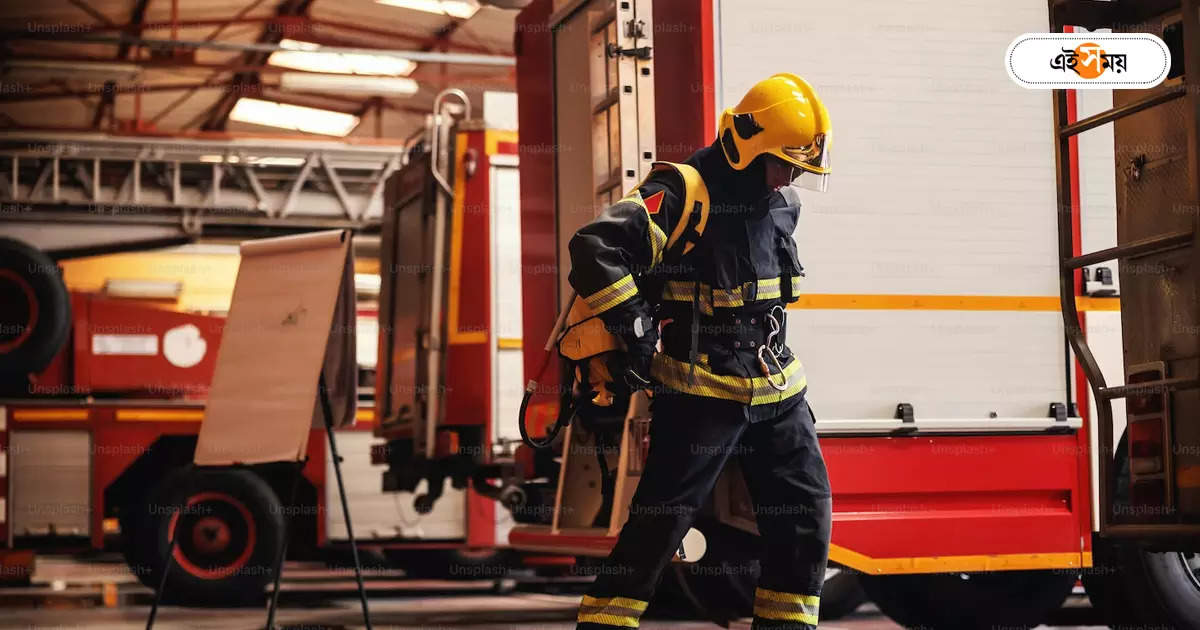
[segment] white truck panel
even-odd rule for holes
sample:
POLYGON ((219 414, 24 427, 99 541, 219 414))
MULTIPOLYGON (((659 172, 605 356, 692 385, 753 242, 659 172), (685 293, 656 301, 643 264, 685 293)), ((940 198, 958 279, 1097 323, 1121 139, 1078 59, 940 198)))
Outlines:
POLYGON ((1064 400, 1061 317, 1056 311, 1013 312, 891 310, 789 310, 789 344, 806 366, 813 410, 818 419, 891 418, 898 402, 912 403, 917 418, 988 418, 991 411, 1004 418, 1046 417, 1049 402, 1064 400), (1030 348, 1012 348, 1014 338, 1030 348), (1037 352, 1038 348, 1058 351, 1037 352))
MULTIPOLYGON (((802 5, 789 0, 726 0, 717 4, 718 108, 731 107, 754 82, 774 72, 793 71, 811 81, 829 107, 834 127, 830 191, 825 194, 802 192, 805 202, 796 237, 808 275, 801 289, 806 294, 874 295, 1057 296, 1058 289, 1052 109, 1047 93, 1022 89, 1007 79, 1000 54, 1016 34, 1046 30, 1048 21, 1044 0, 891 3, 885 0, 802 5)), ((1057 311, 1000 310, 790 310, 789 341, 807 367, 817 417, 858 418, 890 417, 899 401, 913 403, 917 417, 985 418, 1046 416, 1049 403, 1066 401, 1062 320, 1057 311)))
POLYGON ((1015 33, 1046 30, 1046 2, 894 2, 873 0, 850 3, 805 3, 802 9, 792 0, 740 0, 720 2, 721 107, 733 106, 753 83, 773 72, 790 71, 805 77, 817 88, 831 113, 834 129, 831 157, 834 171, 828 194, 807 193, 797 238, 809 276, 806 293, 848 293, 1056 295, 1055 191, 1051 109, 1047 94, 1018 87, 1009 80, 999 57, 1015 33))
MULTIPOLYGON (((382 540, 400 537, 422 539, 456 539, 465 537, 465 491, 455 489, 447 482, 443 496, 437 501, 429 514, 420 515, 413 508, 414 495, 425 492, 425 482, 421 482, 416 493, 402 492, 388 493, 382 492, 381 477, 385 467, 371 464, 370 447, 377 439, 368 431, 339 431, 337 437, 339 452, 343 456, 342 468, 355 535, 359 540, 382 540)), ((331 540, 347 540, 348 538, 331 456, 327 448, 326 453, 326 488, 324 512, 327 536, 331 540)))

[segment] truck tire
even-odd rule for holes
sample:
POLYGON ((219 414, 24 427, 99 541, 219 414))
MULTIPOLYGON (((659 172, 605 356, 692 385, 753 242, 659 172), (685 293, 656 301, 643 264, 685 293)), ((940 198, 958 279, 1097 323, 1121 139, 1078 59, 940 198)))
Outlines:
POLYGON ((826 572, 821 598, 820 615, 820 620, 834 620, 842 618, 856 611, 858 607, 868 600, 860 579, 860 574, 856 571, 843 567, 831 565, 826 572))
MULTIPOLYGON (((667 567, 651 610, 661 615, 680 618, 704 618, 720 624, 753 615, 754 595, 760 570, 758 558, 762 548, 755 535, 702 516, 695 526, 706 537, 707 549, 704 556, 696 563, 673 563, 667 567)), ((867 600, 859 581, 858 572, 838 566, 832 566, 827 570, 821 596, 820 620, 834 620, 851 613, 867 600)))
POLYGON ((698 561, 687 563, 670 563, 665 572, 659 587, 666 591, 663 604, 670 603, 671 616, 707 619, 721 625, 727 625, 729 621, 750 616, 753 612, 755 588, 760 570, 758 559, 762 545, 757 536, 720 522, 714 518, 701 515, 693 526, 705 536, 707 550, 698 561))
POLYGON ((172 530, 180 538, 171 557, 171 565, 163 600, 177 604, 199 606, 229 606, 261 603, 266 585, 273 580, 275 563, 282 552, 286 533, 285 520, 276 494, 264 480, 249 470, 237 469, 205 470, 186 469, 169 475, 153 489, 138 515, 138 522, 129 541, 134 547, 125 556, 135 562, 134 572, 145 585, 157 590, 170 552, 172 530))
POLYGON ((0 237, 0 376, 5 384, 43 370, 65 344, 71 325, 70 297, 59 270, 54 261, 35 248, 15 239, 0 237))
MULTIPOLYGON (((1097 537, 1093 537, 1093 569, 1084 574, 1084 584, 1093 605, 1104 614, 1107 623, 1116 628, 1151 625, 1158 628, 1182 630, 1200 630, 1200 555, 1195 552, 1153 552, 1145 549, 1133 542, 1097 537)), ((1114 509, 1119 510, 1128 504, 1128 450, 1126 437, 1122 435, 1114 455, 1114 464, 1117 470, 1116 487, 1109 490, 1114 499, 1114 509)))
POLYGON ((955 573, 874 576, 863 575, 861 579, 865 592, 889 618, 907 628, 922 628, 928 630, 970 630, 1000 627, 1013 628, 1031 628, 1040 624, 1069 597, 1077 578, 1076 573, 1048 571, 1003 571, 971 574, 955 573))

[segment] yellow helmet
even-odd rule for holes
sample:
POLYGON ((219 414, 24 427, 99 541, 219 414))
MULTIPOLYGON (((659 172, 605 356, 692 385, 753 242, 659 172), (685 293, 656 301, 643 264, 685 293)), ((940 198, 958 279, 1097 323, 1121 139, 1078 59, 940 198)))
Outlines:
POLYGON ((779 73, 755 84, 735 107, 727 109, 722 114, 718 131, 721 145, 728 163, 736 170, 743 170, 757 157, 764 154, 772 155, 800 170, 793 183, 824 191, 830 171, 829 158, 832 128, 827 110, 811 85, 801 77, 790 73, 779 73))

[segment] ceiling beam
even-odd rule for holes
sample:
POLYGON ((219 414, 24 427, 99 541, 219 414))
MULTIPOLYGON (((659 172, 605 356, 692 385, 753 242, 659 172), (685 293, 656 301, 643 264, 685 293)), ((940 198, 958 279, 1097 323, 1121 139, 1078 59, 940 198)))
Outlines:
MULTIPOLYGON (((138 137, 168 139, 180 138, 221 141, 246 139, 255 140, 274 141, 278 140, 289 141, 299 140, 312 141, 316 139, 331 140, 330 136, 325 136, 296 133, 282 133, 203 131, 158 131, 146 129, 134 130, 115 130, 99 135, 87 126, 41 125, 19 125, 4 113, 0 113, 0 120, 6 119, 15 124, 3 131, 14 133, 77 133, 90 134, 97 137, 138 137)), ((333 141, 350 145, 394 147, 404 145, 404 138, 374 138, 367 136, 347 136, 333 141)))
POLYGON ((279 89, 278 84, 265 83, 261 86, 265 90, 273 90, 272 94, 263 97, 276 102, 343 112, 361 116, 363 112, 368 111, 378 98, 378 105, 389 110, 424 115, 432 112, 431 106, 414 105, 408 102, 394 102, 378 96, 368 96, 362 99, 346 96, 315 92, 291 92, 284 94, 274 91, 279 89), (299 100, 287 94, 303 97, 308 97, 342 104, 354 107, 338 108, 312 101, 299 100))
MULTIPOLYGON (((318 37, 312 33, 323 30, 338 30, 385 40, 389 42, 404 42, 409 46, 433 48, 441 41, 436 37, 368 26, 337 20, 309 18, 301 15, 246 16, 239 13, 231 18, 178 20, 178 28, 217 27, 213 34, 208 35, 204 41, 213 41, 224 29, 234 25, 261 24, 286 36, 287 32, 305 33, 295 38, 313 42, 318 37)), ((172 22, 158 22, 115 24, 85 24, 55 25, 56 39, 63 39, 66 33, 88 34, 92 40, 101 43, 110 43, 105 39, 94 36, 98 34, 117 31, 124 33, 167 30, 172 27, 172 22)), ((486 54, 499 54, 505 52, 478 45, 455 43, 448 50, 486 54)), ((0 39, 27 39, 30 32, 41 32, 36 29, 0 30, 0 39)), ((242 10, 248 12, 266 0, 258 0, 242 10)))
MULTIPOLYGON (((70 3, 80 9, 99 22, 102 27, 110 28, 116 26, 114 22, 106 16, 90 5, 84 0, 69 0, 70 3)), ((86 25, 85 28, 96 28, 96 25, 86 25)))
MULTIPOLYGON (((99 129, 104 118, 106 111, 111 111, 115 102, 115 97, 117 90, 115 82, 110 80, 105 82, 100 92, 100 101, 95 107, 91 124, 92 129, 99 129)), ((76 94, 76 98, 85 98, 84 96, 76 94)))
MULTIPOLYGON (((230 113, 244 91, 251 91, 261 83, 261 77, 256 70, 247 70, 235 73, 232 82, 232 89, 227 92, 210 108, 209 114, 200 128, 205 131, 224 130, 230 113)), ((312 0, 283 0, 276 8, 276 16, 283 17, 305 15, 312 0)), ((266 27, 257 38, 257 44, 276 44, 283 39, 284 29, 266 27)), ((248 51, 242 54, 242 64, 257 67, 264 66, 271 53, 254 51, 248 51)))
MULTIPOLYGON (((246 16, 261 5, 266 0, 255 0, 241 9, 233 18, 224 20, 205 39, 205 41, 213 41, 226 29, 231 25, 243 23, 248 23, 246 16)), ((184 22, 178 21, 175 23, 182 27, 184 22)), ((266 19, 275 19, 273 16, 266 19)))
MULTIPOLYGON (((191 48, 241 52, 266 58, 272 53, 283 50, 293 50, 274 42, 268 41, 249 43, 222 41, 206 41, 141 38, 127 36, 97 36, 86 33, 78 34, 54 35, 39 32, 15 34, 9 33, 0 33, 0 41, 4 41, 5 36, 12 40, 30 40, 85 43, 90 44, 115 44, 126 43, 137 46, 160 49, 191 48)), ((400 50, 388 48, 322 46, 320 52, 332 54, 368 54, 401 58, 420 63, 431 63, 500 66, 515 66, 515 58, 505 54, 484 54, 448 51, 449 46, 437 46, 448 50, 400 50)), ((274 37, 282 39, 282 35, 275 32, 274 37)))
MULTIPOLYGON (((402 39, 420 46, 426 50, 432 50, 440 41, 438 35, 430 36, 419 36, 368 26, 341 21, 326 19, 310 19, 310 23, 315 26, 319 26, 382 38, 389 40, 402 39)), ((497 54, 501 52, 485 47, 466 44, 454 44, 447 50, 452 50, 485 54, 497 54)))
MULTIPOLYGON (((143 32, 143 24, 146 10, 150 0, 136 0, 131 13, 126 33, 140 38, 143 32)), ((132 47, 128 42, 123 42, 119 45, 116 57, 119 60, 128 59, 132 47)))
MULTIPOLYGON (((262 75, 276 75, 284 73, 329 74, 306 70, 267 65, 255 66, 238 62, 229 64, 206 62, 198 62, 193 59, 162 58, 160 59, 140 59, 128 63, 149 70, 183 70, 192 69, 216 72, 238 72, 255 70, 262 75)), ((414 79, 424 85, 442 86, 464 81, 479 85, 493 85, 497 87, 513 87, 514 80, 511 74, 465 73, 453 73, 448 76, 448 82, 436 77, 423 77, 414 79)), ((107 58, 88 56, 19 55, 6 57, 5 61, 44 61, 68 64, 77 63, 113 63, 107 58)))
POLYGON ((0 95, 0 103, 26 102, 66 98, 76 98, 99 97, 103 98, 109 95, 136 93, 140 92, 145 93, 186 90, 194 88, 214 88, 227 87, 228 83, 214 82, 205 83, 199 82, 142 85, 128 84, 123 85, 112 81, 108 81, 101 87, 90 89, 70 89, 53 92, 21 93, 0 95))

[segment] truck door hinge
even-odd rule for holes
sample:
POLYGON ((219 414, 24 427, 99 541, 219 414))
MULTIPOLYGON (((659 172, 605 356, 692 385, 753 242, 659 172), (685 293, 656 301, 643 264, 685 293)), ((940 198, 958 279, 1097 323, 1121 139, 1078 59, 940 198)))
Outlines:
POLYGON ((645 20, 629 20, 626 24, 626 37, 633 39, 645 38, 645 20))

